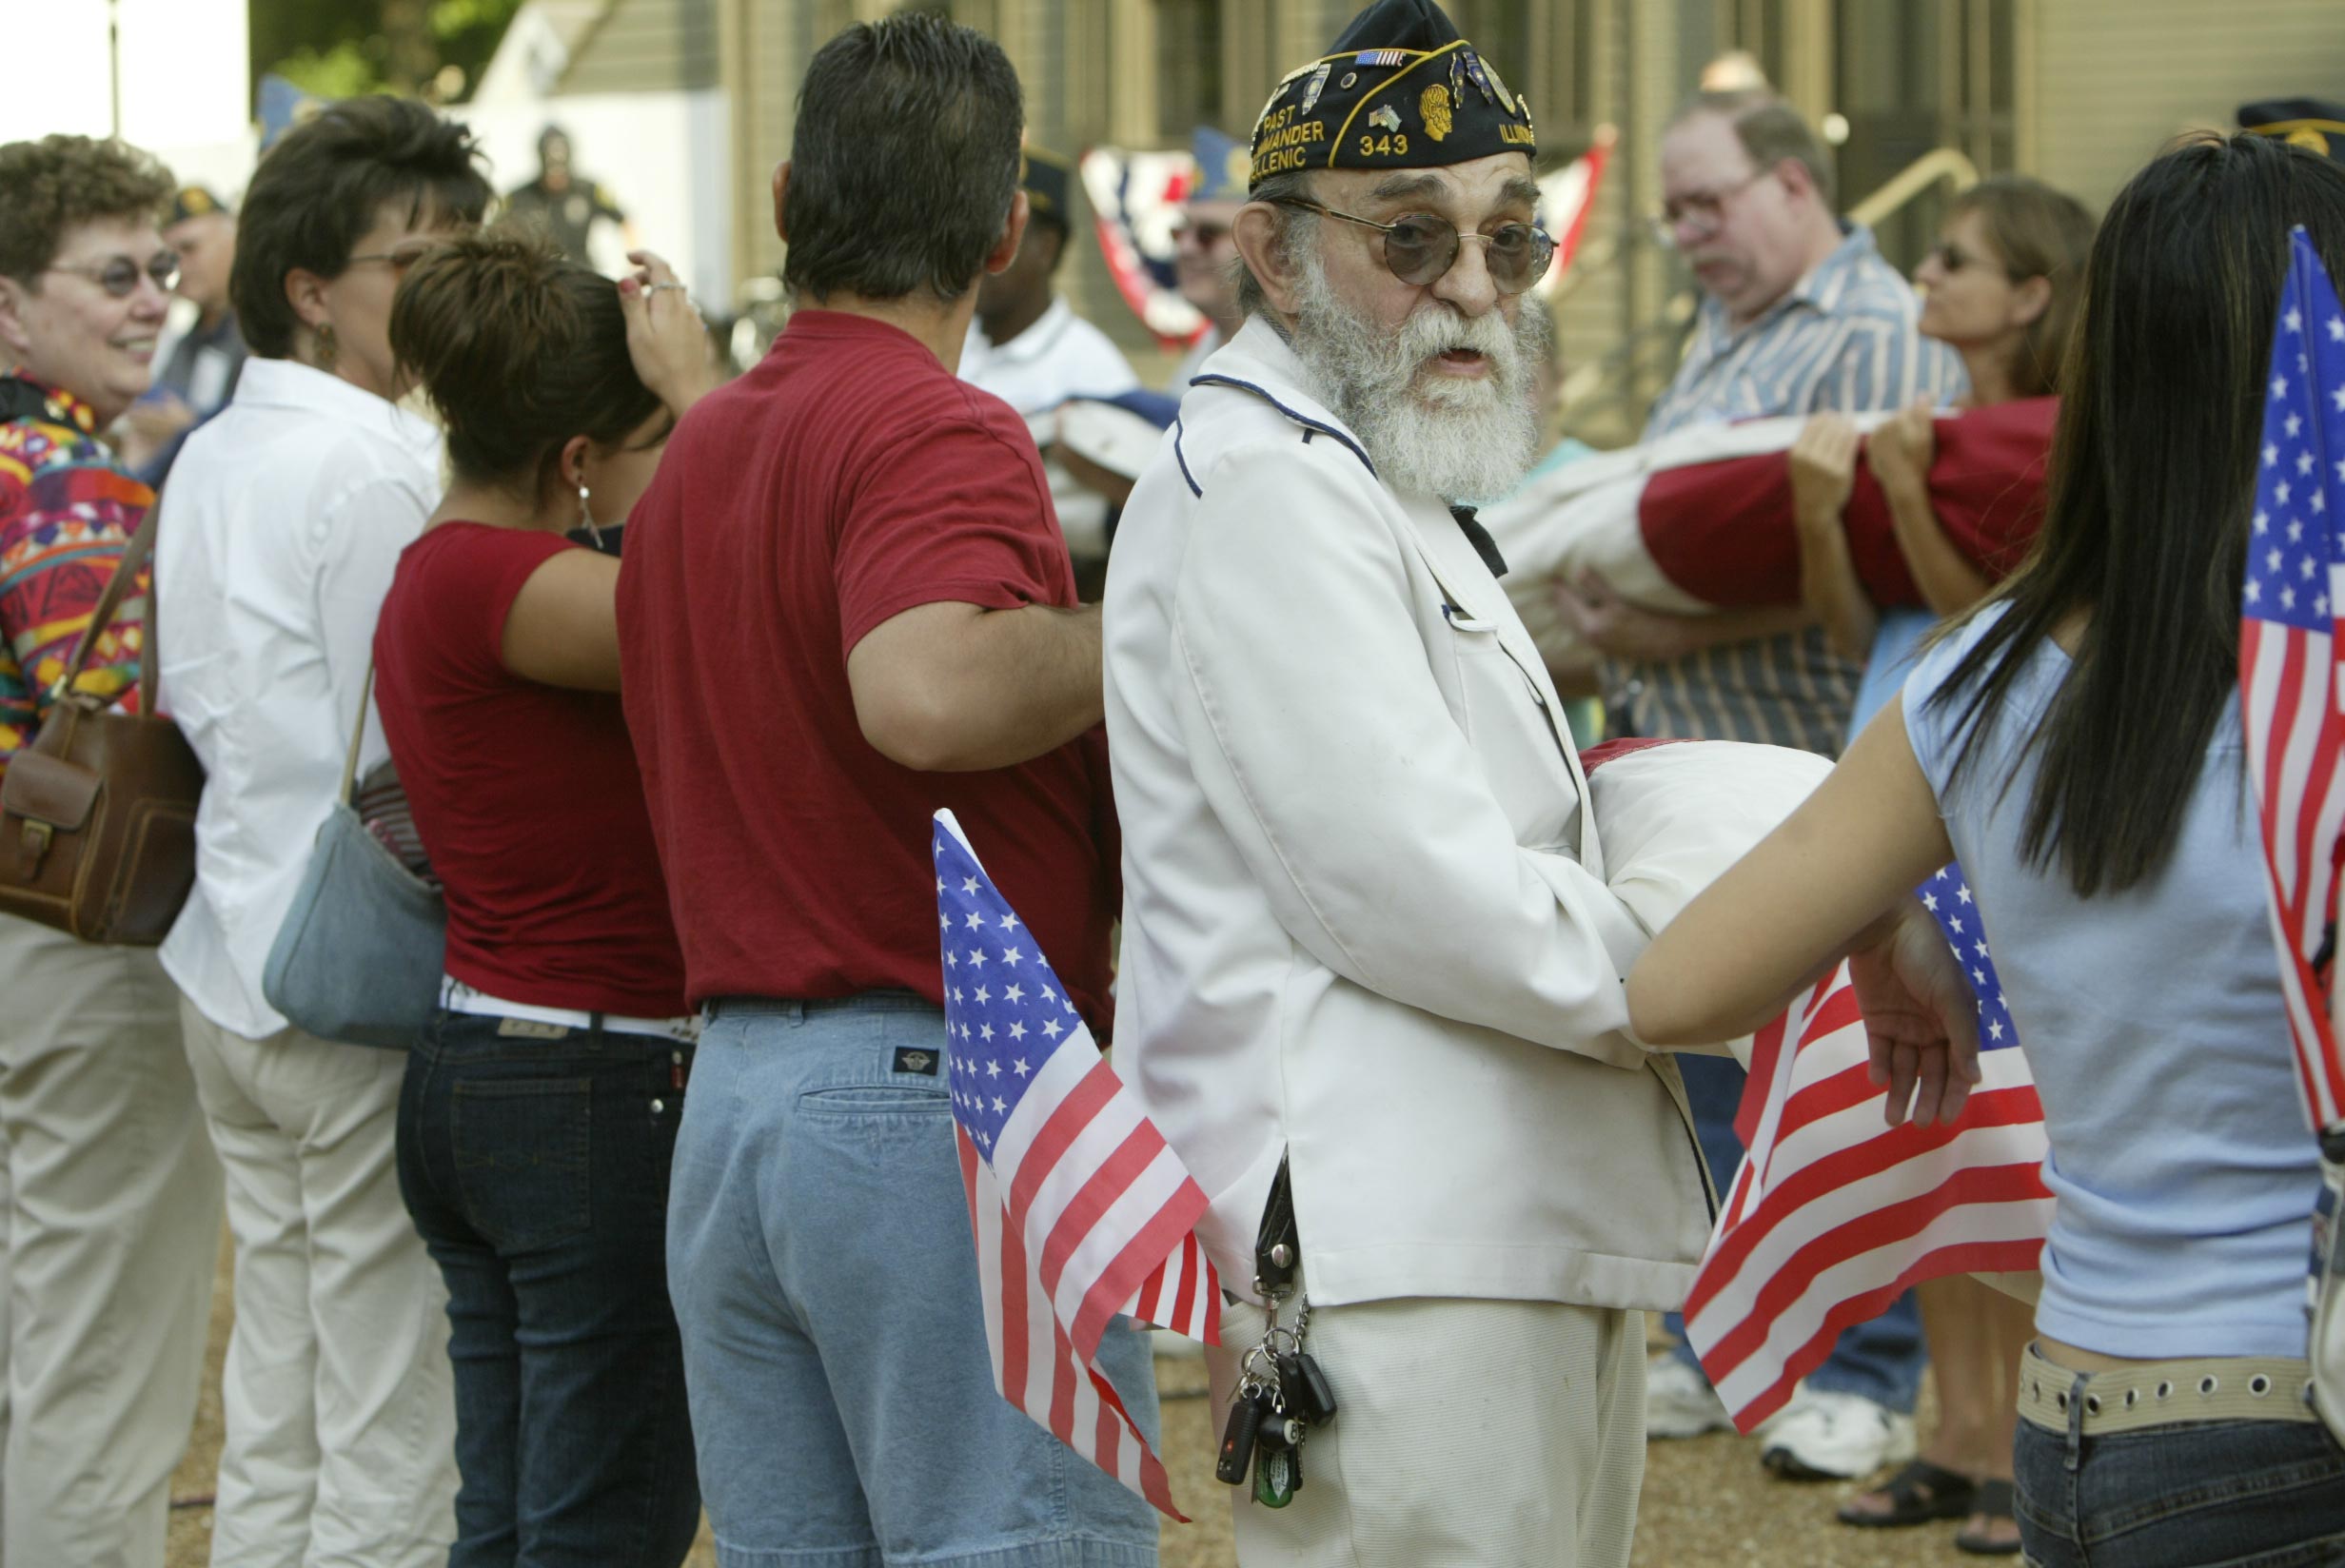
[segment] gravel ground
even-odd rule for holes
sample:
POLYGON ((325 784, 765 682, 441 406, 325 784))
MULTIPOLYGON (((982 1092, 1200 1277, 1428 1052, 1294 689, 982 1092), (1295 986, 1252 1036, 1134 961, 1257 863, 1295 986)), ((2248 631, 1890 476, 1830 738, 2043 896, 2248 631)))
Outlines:
MULTIPOLYGON (((1892 1532, 1860 1531, 1836 1524, 1832 1511, 1856 1486, 1780 1482, 1760 1470, 1755 1441, 1723 1434, 1650 1446, 1633 1568, 1946 1568, 1968 1561, 1952 1548, 1953 1523, 1892 1532)), ((1162 1536, 1162 1568, 1234 1568, 1227 1491, 1211 1475, 1214 1434, 1201 1361, 1167 1358, 1157 1362, 1165 1429, 1164 1452, 1176 1496, 1196 1519, 1191 1526, 1166 1524, 1162 1536)), ((218 1375, 229 1319, 228 1270, 225 1245, 217 1283, 207 1374, 191 1445, 175 1480, 174 1498, 209 1499, 222 1431, 218 1375)), ((207 1568, 212 1511, 202 1504, 173 1508, 166 1568, 207 1568)), ((689 1568, 716 1568, 704 1526, 689 1568)))

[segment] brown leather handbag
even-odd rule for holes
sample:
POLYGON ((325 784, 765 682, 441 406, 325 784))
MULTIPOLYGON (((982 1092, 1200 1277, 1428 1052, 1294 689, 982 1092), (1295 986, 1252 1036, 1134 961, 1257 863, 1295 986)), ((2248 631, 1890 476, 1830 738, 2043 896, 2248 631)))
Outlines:
POLYGON ((154 947, 168 934, 194 882, 195 817, 204 777, 201 763, 172 720, 158 715, 157 626, 151 597, 142 641, 139 680, 141 713, 132 715, 71 688, 151 552, 159 508, 150 505, 89 619, 59 685, 60 692, 32 743, 7 761, 0 778, 0 911, 34 920, 93 943, 154 947))

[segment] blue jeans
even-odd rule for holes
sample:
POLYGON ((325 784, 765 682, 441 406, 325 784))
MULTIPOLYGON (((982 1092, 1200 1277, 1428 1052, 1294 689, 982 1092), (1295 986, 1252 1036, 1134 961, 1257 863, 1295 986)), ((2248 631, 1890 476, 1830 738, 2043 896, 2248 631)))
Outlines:
POLYGON ((2081 1395, 2071 1398, 2072 1430, 2059 1435, 2022 1420, 2015 1437, 2016 1514, 2027 1562, 2045 1568, 2330 1568, 2345 1562, 2345 1454, 2318 1422, 2224 1421, 2167 1425, 2112 1435, 2081 1435, 2081 1395))
POLYGON ((560 1039, 501 1034, 498 1018, 441 1012, 411 1052, 402 1088, 397 1140, 404 1201, 447 1284, 461 1483, 450 1568, 676 1568, 698 1531, 700 1501, 678 1330, 667 1298, 663 1241, 669 1172, 683 1095, 672 1084, 693 1049, 668 1040, 576 1028, 560 1039))
MULTIPOLYGON (((1158 1529, 1150 1506, 1001 1398, 991 1370, 973 1239, 940 1064, 944 1044, 942 1012, 909 993, 874 992, 838 1002, 727 1001, 711 1006, 677 1153, 669 1231, 669 1275, 681 1330, 702 1480, 722 1568, 1154 1568, 1158 1529)), ((1098 1362, 1153 1443, 1157 1409, 1147 1335, 1119 1319, 1103 1342, 1098 1362)))
MULTIPOLYGON (((1813 1391, 1859 1395, 1900 1413, 1912 1414, 1926 1362, 1919 1312, 1913 1294, 1908 1290, 1876 1318, 1842 1330, 1828 1359, 1804 1380, 1813 1391)), ((1723 1198, 1738 1170, 1744 1154, 1733 1123, 1746 1075, 1731 1058, 1683 1054, 1676 1057, 1685 1080, 1697 1137, 1723 1198)), ((1698 1369, 1699 1362, 1685 1342, 1683 1314, 1672 1312, 1665 1320, 1665 1326, 1680 1339, 1672 1354, 1698 1369)))

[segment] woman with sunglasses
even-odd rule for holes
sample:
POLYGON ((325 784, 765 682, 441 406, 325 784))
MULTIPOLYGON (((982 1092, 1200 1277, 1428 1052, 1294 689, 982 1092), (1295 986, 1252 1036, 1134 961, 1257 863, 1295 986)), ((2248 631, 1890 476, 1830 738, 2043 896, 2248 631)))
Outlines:
MULTIPOLYGON (((0 1380, 10 1392, 0 1430, 0 1561, 161 1565, 168 1485, 193 1416, 214 1264, 221 1186, 180 1042, 175 995, 150 951, 89 945, 30 921, 0 913, 0 1270, 13 1305, 0 1317, 0 1380)), ((123 144, 59 135, 0 147, 0 360, 14 368, 0 379, 0 774, 35 735, 76 644, 97 634, 77 688, 134 709, 152 698, 135 685, 145 611, 144 583, 108 628, 89 626, 95 604, 153 500, 99 439, 146 388, 177 267, 156 226, 173 181, 153 158, 123 144)))
MULTIPOLYGON (((195 888, 160 956, 180 990, 189 1061, 228 1180, 237 1312, 223 1382, 227 1424, 212 1542, 215 1561, 274 1565, 339 1559, 406 1568, 444 1561, 456 1486, 444 1290, 398 1194, 393 1135, 404 1054, 321 1040, 293 1028, 264 996, 261 973, 340 783, 345 751, 366 703, 372 632, 401 550, 418 535, 438 489, 439 440, 427 422, 394 406, 405 389, 388 344, 387 323, 399 276, 433 244, 478 222, 490 193, 467 131, 413 102, 375 96, 330 105, 266 154, 246 193, 230 286, 251 354, 229 406, 191 436, 174 468, 164 506, 156 571, 166 638, 162 675, 175 715, 206 767, 195 888)), ((384 755, 370 718, 362 764, 384 755)))
MULTIPOLYGON (((1991 578, 1954 546, 1933 509, 1927 487, 1938 411, 1924 398, 1862 439, 1843 415, 1813 417, 1788 455, 1805 598, 1843 656, 1868 657, 1848 727, 1852 736, 1901 689, 1924 637, 1941 617, 1963 613, 1987 593, 1991 578), (1876 607, 1861 585, 1842 523, 1860 450, 1887 500, 1900 549, 1924 601, 1919 606, 1876 607)), ((2057 396, 2062 356, 2079 305, 2094 221, 2076 200, 2026 176, 1999 174, 1954 199, 1938 241, 1914 275, 1925 293, 1918 329, 1961 354, 1970 389, 1957 409, 2057 396)), ((1858 1496, 1837 1511, 1841 1521, 1862 1527, 1903 1527, 1955 1517, 1966 1519, 1954 1544, 1970 1555, 2015 1555, 2020 1547, 2012 1511, 2011 1449, 2016 1415, 2016 1369, 2030 1323, 2028 1306, 1964 1276, 1926 1282, 1916 1292, 1939 1395, 1939 1421, 1920 1455, 1881 1486, 1858 1496)))
POLYGON ((2321 1176, 2302 1110, 2266 903, 2260 831, 2245 781, 2238 703, 2238 585, 2254 527, 2266 390, 2293 225, 2302 225, 2332 272, 2345 268, 2345 169, 2317 155, 2254 135, 2189 137, 2139 172, 2110 206, 2085 269, 2040 536, 2024 566, 1936 644, 1808 801, 1661 933, 1627 981, 1632 1027, 1656 1045, 1725 1039, 1764 1020, 1829 960, 1852 952, 1892 1118, 1951 1122, 1977 1076, 1973 997, 1942 937, 1911 891, 1959 854, 2043 1108, 2054 1205, 2031 1344, 2021 1353, 2014 1460, 2017 1528, 2028 1560, 2051 1568, 2333 1563, 2345 1535, 2345 1457, 2306 1404, 2305 1255, 2321 1176))
POLYGON ((390 344, 444 421, 454 478, 422 536, 403 553, 376 634, 378 694, 384 732, 450 912, 442 1009, 409 1058, 399 1125, 400 1186, 449 1291, 461 1487, 452 1567, 675 1568, 691 1546, 700 1509, 679 1332, 667 1290, 664 1241, 669 1175, 698 1020, 687 1016, 683 966, 634 753, 618 697, 617 560, 575 539, 617 528, 653 477, 674 422, 710 383, 704 327, 662 262, 618 285, 530 234, 511 229, 458 240, 412 268, 390 316, 390 344))

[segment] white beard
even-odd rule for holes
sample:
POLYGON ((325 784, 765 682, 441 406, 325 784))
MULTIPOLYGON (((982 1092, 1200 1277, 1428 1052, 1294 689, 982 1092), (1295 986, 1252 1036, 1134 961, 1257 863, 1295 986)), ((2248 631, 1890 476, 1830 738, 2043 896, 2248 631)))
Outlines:
POLYGON ((1359 439, 1383 482, 1399 495, 1431 496, 1447 502, 1486 502, 1505 496, 1519 485, 1536 458, 1542 434, 1536 371, 1547 362, 1551 323, 1535 300, 1520 310, 1511 327, 1495 308, 1470 320, 1438 301, 1417 310, 1397 332, 1386 333, 1341 301, 1329 285, 1315 241, 1306 225, 1292 240, 1301 276, 1292 344, 1329 406, 1359 439), (1476 349, 1488 360, 1489 374, 1478 380, 1448 376, 1429 368, 1428 361, 1450 349, 1476 349))

